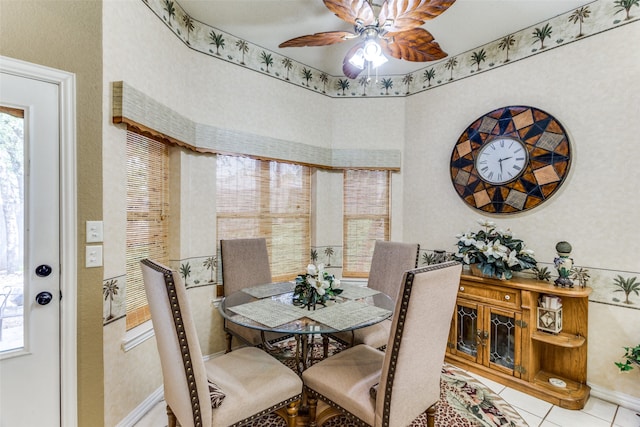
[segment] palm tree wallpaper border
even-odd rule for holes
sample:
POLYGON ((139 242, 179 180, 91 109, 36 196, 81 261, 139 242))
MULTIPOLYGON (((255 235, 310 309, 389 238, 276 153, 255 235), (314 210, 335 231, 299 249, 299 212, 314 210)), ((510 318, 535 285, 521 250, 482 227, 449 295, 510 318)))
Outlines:
MULTIPOLYGON (((575 265, 576 271, 581 271, 588 279, 586 285, 594 289, 588 301, 632 309, 640 310, 640 287, 639 274, 635 272, 607 270, 575 265)), ((218 257, 214 255, 203 257, 198 257, 169 261, 169 266, 179 272, 187 286, 187 290, 205 286, 215 286, 220 284, 218 257)), ((125 317, 126 276, 122 276, 103 279, 103 324, 106 325, 125 317)), ((338 277, 342 276, 342 263, 343 249, 341 245, 328 245, 311 247, 310 262, 317 263, 322 263, 338 277)), ((418 263, 419 267, 426 265, 447 261, 453 259, 453 252, 442 249, 421 249, 418 263)), ((543 280, 553 282, 553 276, 557 275, 552 261, 547 262, 543 260, 538 263, 539 269, 548 272, 543 280)), ((531 276, 536 273, 525 272, 525 276, 531 276)))
POLYGON ((365 78, 351 80, 343 76, 332 76, 321 70, 315 69, 198 21, 188 15, 176 0, 140 0, 189 48, 214 58, 231 63, 330 97, 402 97, 421 92, 506 65, 526 58, 638 20, 640 16, 640 0, 598 0, 507 36, 458 55, 428 64, 425 68, 403 75, 381 75, 376 82, 365 78))

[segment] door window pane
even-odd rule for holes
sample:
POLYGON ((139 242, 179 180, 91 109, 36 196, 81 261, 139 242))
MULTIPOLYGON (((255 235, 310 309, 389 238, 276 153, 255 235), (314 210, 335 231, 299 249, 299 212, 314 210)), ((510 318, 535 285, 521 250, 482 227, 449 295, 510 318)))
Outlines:
POLYGON ((24 345, 23 293, 24 287, 24 111, 16 109, 0 106, 0 353, 21 349, 24 345))

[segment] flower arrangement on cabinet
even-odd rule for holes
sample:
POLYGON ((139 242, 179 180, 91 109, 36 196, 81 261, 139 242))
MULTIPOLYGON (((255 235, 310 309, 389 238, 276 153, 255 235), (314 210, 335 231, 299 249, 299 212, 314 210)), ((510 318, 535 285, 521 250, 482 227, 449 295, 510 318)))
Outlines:
POLYGON ((296 285, 294 289, 293 298, 294 304, 304 306, 308 309, 315 308, 316 304, 326 305, 326 301, 332 299, 343 291, 340 287, 340 280, 335 277, 324 270, 324 264, 309 264, 305 274, 298 275, 295 280, 296 285))
POLYGON ((457 235, 458 252, 454 256, 466 264, 477 264, 482 274, 499 278, 512 279, 514 271, 520 271, 536 267, 537 263, 532 250, 528 249, 522 240, 514 238, 510 230, 505 231, 496 229, 495 223, 491 221, 479 220, 481 230, 457 235))

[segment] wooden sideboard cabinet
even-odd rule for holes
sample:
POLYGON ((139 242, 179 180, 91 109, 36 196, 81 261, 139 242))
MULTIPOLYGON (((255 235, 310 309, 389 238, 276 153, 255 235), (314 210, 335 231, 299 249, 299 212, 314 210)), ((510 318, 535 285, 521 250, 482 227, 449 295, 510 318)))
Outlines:
POLYGON ((583 409, 590 392, 590 387, 586 384, 587 366, 588 298, 592 288, 584 287, 562 288, 545 281, 516 277, 506 280, 475 276, 464 270, 459 287, 456 308, 453 316, 446 355, 447 362, 564 408, 571 409, 583 409), (562 330, 556 334, 538 329, 538 301, 545 295, 561 297, 562 307, 562 330))

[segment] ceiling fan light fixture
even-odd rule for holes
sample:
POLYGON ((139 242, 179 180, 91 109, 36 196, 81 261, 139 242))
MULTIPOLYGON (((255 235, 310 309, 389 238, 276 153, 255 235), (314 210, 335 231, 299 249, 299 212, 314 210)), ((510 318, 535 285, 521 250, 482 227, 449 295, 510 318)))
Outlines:
POLYGON ((375 58, 371 61, 373 68, 376 68, 388 62, 388 60, 384 55, 380 54, 379 56, 375 58))
POLYGON ((362 48, 356 50, 356 51, 349 60, 349 63, 355 67, 361 70, 364 69, 365 63, 365 62, 364 52, 362 48))
POLYGON ((364 59, 368 61, 372 62, 376 59, 382 55, 382 50, 380 46, 376 41, 372 40, 367 40, 364 45, 363 51, 364 59))
POLYGON ((355 79, 364 68, 376 68, 388 61, 382 51, 395 58, 418 62, 425 62, 443 58, 447 56, 440 48, 430 33, 421 27, 426 21, 434 18, 446 11, 456 0, 385 0, 380 4, 373 2, 379 0, 324 0, 324 5, 340 19, 354 26, 354 31, 329 31, 301 36, 282 42, 278 47, 326 46, 357 38, 361 41, 349 50, 343 60, 343 72, 348 78, 355 79), (381 47, 379 40, 384 40, 381 47))
POLYGON ((371 40, 371 39, 366 41, 362 50, 363 54, 364 60, 370 63, 373 68, 376 68, 389 61, 382 53, 382 48, 375 40, 371 40))

